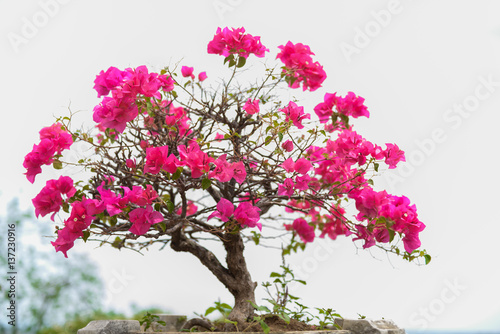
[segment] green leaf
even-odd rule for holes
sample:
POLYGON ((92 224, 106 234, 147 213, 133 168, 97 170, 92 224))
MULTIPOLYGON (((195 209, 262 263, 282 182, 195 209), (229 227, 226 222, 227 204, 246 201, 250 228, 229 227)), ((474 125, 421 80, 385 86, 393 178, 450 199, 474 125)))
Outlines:
POLYGON ((285 313, 281 313, 283 314, 279 314, 279 317, 282 319, 288 324, 290 323, 290 317, 285 313))
POLYGON ((90 232, 88 230, 84 230, 83 233, 82 240, 83 238, 84 242, 86 242, 90 235, 90 232))
POLYGON ((216 308, 214 307, 209 307, 205 312, 205 316, 209 315, 210 314, 215 311, 216 311, 216 308))
POLYGON ((112 244, 112 247, 117 248, 118 248, 118 247, 122 240, 118 237, 116 237, 112 244))
POLYGON ((59 170, 63 168, 62 162, 58 160, 54 160, 53 163, 53 168, 59 170))
POLYGON ((229 61, 234 61, 234 56, 232 53, 231 55, 225 58, 224 60, 224 64, 229 61))
POLYGON ((169 199, 167 202, 166 200, 167 211, 168 209, 169 213, 172 213, 173 212, 175 208, 174 203, 172 203, 169 199))
POLYGON ((204 180, 203 178, 201 185, 202 185, 202 189, 204 190, 208 189, 211 185, 211 183, 210 179, 206 178, 204 180))
POLYGON ((295 279, 295 281, 304 285, 308 284, 305 282, 307 281, 302 280, 295 279))
POLYGON ((282 275, 278 273, 274 272, 273 271, 270 275, 270 277, 282 277, 282 275))
POLYGON ((388 229, 388 231, 390 238, 389 242, 392 242, 394 239, 395 235, 395 231, 391 229, 388 229))
POLYGON ((172 176, 172 180, 174 180, 174 181, 180 178, 182 171, 183 170, 182 167, 179 167, 176 171, 172 176))
POLYGON ((226 309, 231 310, 232 310, 232 308, 229 304, 225 303, 221 303, 220 306, 226 309))
POLYGON ((260 326, 261 324, 262 330, 263 330, 265 334, 268 334, 270 332, 270 328, 269 327, 265 322, 261 320, 260 322, 259 320, 260 326))
POLYGON ((424 255, 425 263, 426 265, 430 263, 431 259, 431 256, 427 254, 424 255))
POLYGON ((279 141, 280 143, 283 139, 283 133, 282 132, 278 132, 279 141))
POLYGON ((243 67, 246 63, 246 58, 245 58, 241 56, 240 56, 238 60, 238 62, 236 66, 238 68, 239 68, 243 67))
POLYGON ((377 173, 379 168, 379 163, 374 163, 374 168, 377 173))
POLYGON ((260 241, 260 234, 259 234, 254 231, 252 231, 253 237, 252 235, 252 239, 256 245, 259 245, 260 241))

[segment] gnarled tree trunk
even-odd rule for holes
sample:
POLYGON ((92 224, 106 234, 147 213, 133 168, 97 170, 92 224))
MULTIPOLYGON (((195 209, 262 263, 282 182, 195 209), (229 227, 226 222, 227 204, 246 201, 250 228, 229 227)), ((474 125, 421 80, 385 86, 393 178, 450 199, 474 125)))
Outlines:
MULTIPOLYGON (((253 307, 250 302, 255 303, 255 290, 257 283, 252 281, 243 253, 244 249, 243 241, 239 232, 227 232, 219 236, 223 243, 227 254, 226 259, 227 268, 221 264, 213 253, 195 241, 187 237, 180 228, 172 234, 171 244, 172 250, 188 252, 196 256, 219 280, 230 292, 234 297, 235 301, 233 309, 229 316, 229 320, 237 322, 242 325, 253 315, 254 311, 253 307)), ((225 330, 235 330, 232 325, 228 324, 225 330)))
POLYGON ((239 233, 232 234, 226 233, 226 239, 224 242, 225 248, 227 253, 226 260, 229 271, 233 277, 233 284, 227 287, 236 300, 232 311, 229 316, 229 320, 236 321, 240 323, 246 322, 254 313, 254 308, 250 302, 255 303, 255 293, 254 293, 257 283, 252 281, 251 276, 248 270, 243 253, 244 247, 243 241, 239 233))

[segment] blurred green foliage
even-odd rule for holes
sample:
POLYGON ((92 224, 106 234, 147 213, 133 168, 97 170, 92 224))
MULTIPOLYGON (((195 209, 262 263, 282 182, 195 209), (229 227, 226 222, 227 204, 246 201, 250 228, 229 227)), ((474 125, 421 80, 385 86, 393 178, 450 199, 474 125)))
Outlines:
MULTIPOLYGON (((42 236, 51 236, 50 223, 44 224, 35 220, 31 213, 21 211, 17 200, 13 200, 9 205, 6 216, 0 216, 0 264, 2 268, 7 268, 7 232, 9 224, 15 224, 16 242, 15 256, 16 286, 15 296, 16 308, 16 327, 7 324, 8 319, 4 311, 0 321, 0 333, 11 334, 23 333, 21 334, 42 333, 43 328, 63 323, 71 319, 82 319, 95 316, 92 311, 101 308, 101 297, 103 293, 103 286, 98 276, 97 267, 87 258, 82 254, 73 254, 71 261, 56 253, 50 244, 50 239, 42 236)), ((9 292, 8 282, 3 278, 0 282, 0 307, 5 310, 10 300, 8 296, 9 292)))

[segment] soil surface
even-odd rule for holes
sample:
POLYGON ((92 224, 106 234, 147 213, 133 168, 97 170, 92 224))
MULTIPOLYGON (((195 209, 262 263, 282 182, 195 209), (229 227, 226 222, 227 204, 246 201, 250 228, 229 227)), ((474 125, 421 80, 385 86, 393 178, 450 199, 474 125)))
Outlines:
MULTIPOLYGON (((264 317, 264 321, 269 327, 271 332, 297 331, 305 331, 316 330, 315 326, 309 325, 303 322, 298 321, 294 319, 291 319, 289 325, 282 319, 275 315, 268 315, 264 317)), ((239 332, 264 332, 259 322, 254 322, 252 323, 248 323, 245 327, 239 324, 239 332)), ((224 332, 223 328, 224 324, 220 324, 215 331, 220 332, 224 332)))

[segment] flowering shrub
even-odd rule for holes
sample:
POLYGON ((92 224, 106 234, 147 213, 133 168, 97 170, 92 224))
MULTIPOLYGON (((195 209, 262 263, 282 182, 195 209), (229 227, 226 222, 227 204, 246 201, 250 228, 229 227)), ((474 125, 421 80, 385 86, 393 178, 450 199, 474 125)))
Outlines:
POLYGON ((174 250, 192 253, 236 296, 230 319, 241 321, 251 315, 255 285, 246 267, 243 251, 245 241, 252 240, 259 244, 260 235, 268 233, 266 226, 280 227, 291 233, 285 252, 295 251, 318 238, 348 236, 361 241, 363 249, 376 246, 411 261, 418 257, 431 258, 420 247, 419 234, 425 227, 408 198, 374 190, 372 177, 384 163, 390 170, 406 158, 396 144, 386 144, 384 148, 369 141, 353 130, 350 119, 370 116, 364 99, 350 91, 345 97, 328 92, 314 109, 316 121, 298 101, 282 101, 274 92, 279 85, 313 91, 321 87, 326 77, 323 67, 312 58, 313 54, 307 45, 289 42, 280 46, 276 57, 283 65, 263 70, 264 78, 258 83, 247 87, 231 83, 251 56, 262 57, 269 51, 258 38, 246 33, 244 29, 219 28, 207 48, 208 53, 222 55, 232 73, 230 78, 218 91, 208 85, 206 72, 196 73, 193 67, 182 66, 180 76, 175 69, 166 68, 155 74, 144 66, 122 70, 112 67, 96 76, 94 88, 101 101, 94 109, 93 116, 98 134, 69 129, 70 117, 61 118, 55 124, 40 131, 40 141, 25 158, 26 177, 33 183, 45 164, 60 169, 71 163, 63 162, 63 151, 69 149, 73 142, 85 142, 96 153, 77 162, 93 175, 88 179, 75 182, 67 175, 50 181, 33 200, 37 217, 51 214, 52 221, 59 212, 63 223, 52 245, 66 256, 76 240, 92 238, 116 247, 142 249, 153 244, 170 245, 174 250), (222 243, 227 253, 225 265, 204 245, 197 235, 206 235, 222 243), (290 216, 279 221, 274 217, 280 209, 290 216), (399 239, 405 251, 398 249, 399 239))

